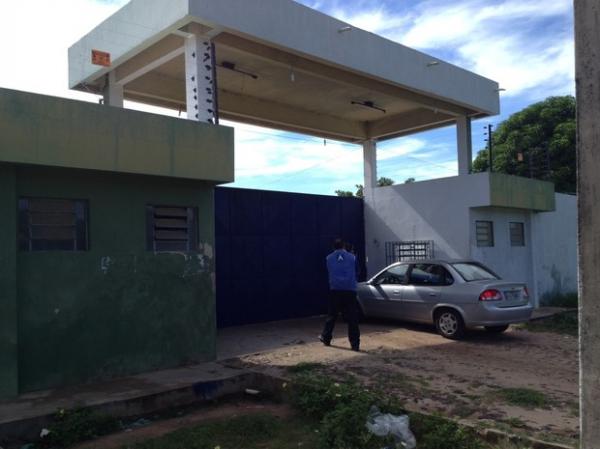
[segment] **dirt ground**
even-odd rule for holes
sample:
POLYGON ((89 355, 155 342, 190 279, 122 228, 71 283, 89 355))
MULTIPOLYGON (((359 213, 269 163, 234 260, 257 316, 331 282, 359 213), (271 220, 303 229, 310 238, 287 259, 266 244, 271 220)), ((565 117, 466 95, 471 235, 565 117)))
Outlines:
POLYGON ((451 341, 438 336, 432 327, 400 323, 367 322, 362 325, 361 353, 350 352, 343 322, 337 325, 337 336, 330 347, 325 347, 316 339, 321 325, 320 318, 240 327, 221 331, 219 349, 224 365, 241 366, 278 375, 285 373, 289 367, 303 362, 323 364, 318 369, 337 377, 350 373, 368 385, 376 385, 403 399, 408 409, 425 412, 435 412, 483 427, 493 427, 538 437, 550 441, 573 443, 578 437, 578 346, 576 337, 547 333, 535 333, 513 328, 501 335, 491 335, 483 331, 472 331, 463 341, 451 341), (511 405, 502 393, 515 388, 530 389, 542 393, 546 403, 537 407, 511 405))

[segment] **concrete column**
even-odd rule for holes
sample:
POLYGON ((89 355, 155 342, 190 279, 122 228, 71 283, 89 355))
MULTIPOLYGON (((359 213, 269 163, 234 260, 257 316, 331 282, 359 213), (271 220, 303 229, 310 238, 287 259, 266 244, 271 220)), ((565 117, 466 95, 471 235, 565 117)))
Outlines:
POLYGON ((18 325, 16 280, 17 282, 17 266, 16 262, 17 250, 16 240, 18 235, 16 226, 17 220, 17 207, 16 176, 14 166, 0 164, 0 227, 1 231, 0 236, 0 398, 8 398, 17 396, 19 391, 18 376, 18 325))
POLYGON ((364 173, 364 188, 365 198, 367 197, 366 192, 377 187, 377 146, 376 141, 372 140, 363 142, 364 173))
POLYGON ((217 112, 215 102, 214 90, 216 87, 216 80, 213 80, 214 66, 217 61, 213 61, 212 46, 209 37, 194 32, 190 37, 186 38, 185 47, 186 94, 187 113, 188 119, 206 123, 216 123, 217 112))
POLYGON ((600 155, 597 150, 600 144, 600 3, 596 0, 578 0, 574 2, 575 12, 576 70, 577 92, 578 207, 579 211, 579 282, 580 306, 580 377, 581 399, 581 449, 598 449, 600 442, 600 358, 600 280, 599 272, 600 254, 600 179, 597 174, 600 170, 600 155))
POLYGON ((457 138, 458 160, 458 171, 459 175, 467 175, 471 173, 472 167, 472 144, 471 121, 469 117, 464 116, 457 118, 457 138))
POLYGON ((104 89, 104 105, 105 105, 123 108, 124 104, 124 91, 123 86, 117 83, 115 79, 115 72, 111 71, 107 76, 107 82, 104 89))

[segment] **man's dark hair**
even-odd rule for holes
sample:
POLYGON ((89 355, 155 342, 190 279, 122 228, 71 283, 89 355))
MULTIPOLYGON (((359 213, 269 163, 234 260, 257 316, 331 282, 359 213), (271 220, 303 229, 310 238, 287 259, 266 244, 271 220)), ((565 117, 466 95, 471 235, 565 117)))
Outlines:
POLYGON ((338 238, 334 240, 333 247, 335 250, 344 249, 344 243, 342 239, 338 238))

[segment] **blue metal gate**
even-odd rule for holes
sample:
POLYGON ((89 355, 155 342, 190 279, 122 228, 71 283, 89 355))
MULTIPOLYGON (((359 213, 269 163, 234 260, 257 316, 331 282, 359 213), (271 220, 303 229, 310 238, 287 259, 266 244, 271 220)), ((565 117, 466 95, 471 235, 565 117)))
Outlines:
POLYGON ((218 326, 222 327, 310 316, 325 313, 328 287, 325 259, 335 238, 340 237, 354 245, 359 259, 359 278, 365 274, 363 203, 361 199, 240 189, 222 187, 216 189, 215 197, 217 312, 218 326))

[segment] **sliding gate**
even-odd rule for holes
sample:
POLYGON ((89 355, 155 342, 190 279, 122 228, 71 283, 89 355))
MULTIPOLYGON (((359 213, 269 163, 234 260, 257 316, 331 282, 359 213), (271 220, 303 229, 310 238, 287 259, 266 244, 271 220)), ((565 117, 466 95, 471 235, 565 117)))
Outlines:
POLYGON ((216 189, 215 196, 217 314, 218 326, 222 327, 303 317, 325 313, 328 288, 325 257, 330 252, 333 240, 338 236, 355 245, 359 261, 359 277, 365 276, 363 203, 361 199, 262 191, 222 187, 216 189))

